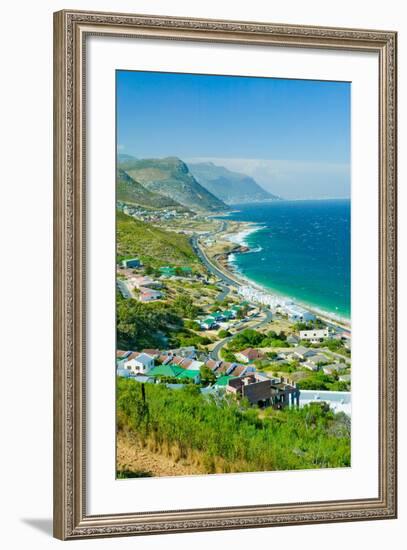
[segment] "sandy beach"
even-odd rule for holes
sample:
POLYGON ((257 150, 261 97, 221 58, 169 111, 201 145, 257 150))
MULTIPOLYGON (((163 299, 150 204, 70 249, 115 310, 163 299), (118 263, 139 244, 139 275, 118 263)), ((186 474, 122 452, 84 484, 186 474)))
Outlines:
POLYGON ((250 251, 259 251, 261 250, 250 248, 247 238, 252 234, 263 229, 262 225, 251 222, 240 222, 225 220, 226 227, 224 231, 216 235, 216 245, 205 247, 205 251, 209 258, 216 261, 217 267, 223 270, 225 274, 237 282, 243 287, 250 287, 274 299, 289 302, 310 312, 327 322, 336 324, 341 327, 350 330, 351 324, 350 320, 330 312, 300 301, 292 297, 283 295, 246 277, 236 266, 236 255, 250 251), (228 247, 226 243, 230 243, 228 247))

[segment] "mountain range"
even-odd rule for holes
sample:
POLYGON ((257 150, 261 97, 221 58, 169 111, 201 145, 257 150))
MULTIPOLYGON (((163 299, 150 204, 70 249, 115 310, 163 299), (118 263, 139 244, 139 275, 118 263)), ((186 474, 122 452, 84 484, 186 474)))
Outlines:
POLYGON ((177 157, 169 157, 158 159, 139 159, 126 154, 118 154, 117 183, 117 199, 130 204, 137 204, 149 208, 173 208, 179 210, 191 210, 197 212, 218 212, 229 210, 228 205, 240 203, 276 200, 280 198, 265 190, 252 178, 242 173, 234 172, 210 162, 194 163, 187 164, 177 157))
MULTIPOLYGON (((133 157, 118 155, 118 188, 117 199, 126 201, 124 197, 129 193, 130 180, 126 179, 124 174, 130 177, 136 184, 137 189, 136 193, 140 192, 139 186, 154 194, 171 200, 178 204, 196 211, 211 212, 223 211, 228 209, 226 204, 197 182, 183 161, 175 157, 170 157, 159 159, 137 159, 133 157)), ((150 195, 150 199, 158 200, 150 195)))
POLYGON ((209 191, 227 204, 232 204, 263 201, 278 200, 279 197, 270 193, 261 187, 253 178, 241 173, 231 171, 224 167, 216 165, 212 162, 203 162, 201 163, 188 163, 188 167, 190 171, 199 183, 209 191))

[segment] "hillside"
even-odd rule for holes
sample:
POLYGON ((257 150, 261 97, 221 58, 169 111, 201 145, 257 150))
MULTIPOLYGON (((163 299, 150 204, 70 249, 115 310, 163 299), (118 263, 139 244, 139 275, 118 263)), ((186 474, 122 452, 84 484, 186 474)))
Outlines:
POLYGON ((263 201, 276 200, 280 198, 263 189, 253 178, 243 174, 231 171, 222 166, 218 166, 210 162, 203 163, 188 163, 190 171, 199 183, 209 191, 220 199, 228 204, 263 201))
POLYGON ((192 248, 187 237, 184 235, 163 230, 152 225, 135 219, 117 210, 116 226, 117 242, 117 254, 118 258, 137 256, 146 264, 156 267, 168 265, 179 266, 191 266, 195 265, 200 266, 199 261, 192 248))
POLYGON ((148 190, 170 198, 175 201, 195 211, 209 211, 213 212, 226 210, 227 206, 219 199, 197 182, 193 176, 189 171, 187 165, 175 156, 162 159, 155 159, 129 160, 119 161, 119 167, 148 190))
POLYGON ((185 208, 171 198, 150 191, 131 177, 123 170, 120 167, 117 172, 116 188, 117 192, 117 200, 150 208, 165 208, 167 207, 185 210, 185 208))

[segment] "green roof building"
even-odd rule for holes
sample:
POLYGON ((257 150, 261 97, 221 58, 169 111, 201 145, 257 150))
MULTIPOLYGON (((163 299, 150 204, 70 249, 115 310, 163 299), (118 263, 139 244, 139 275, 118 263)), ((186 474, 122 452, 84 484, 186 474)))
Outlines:
POLYGON ((185 370, 181 368, 173 365, 159 365, 154 367, 149 371, 148 375, 154 377, 158 377, 162 376, 169 377, 176 377, 182 372, 185 370))
POLYGON ((215 385, 217 386, 221 386, 223 387, 227 385, 230 379, 232 379, 236 378, 236 377, 228 375, 223 375, 225 376, 221 376, 216 380, 215 385))
POLYGON ((192 379, 197 383, 199 383, 200 379, 200 371, 198 370, 193 370, 181 369, 182 371, 177 376, 177 378, 181 379, 186 378, 192 379))

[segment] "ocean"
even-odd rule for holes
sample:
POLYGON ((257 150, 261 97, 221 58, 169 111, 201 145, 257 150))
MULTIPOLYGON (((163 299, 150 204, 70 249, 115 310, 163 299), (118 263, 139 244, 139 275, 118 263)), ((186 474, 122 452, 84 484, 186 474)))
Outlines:
POLYGON ((277 201, 263 204, 257 203, 234 205, 235 211, 224 219, 250 222, 254 223, 253 231, 246 231, 236 236, 235 240, 250 247, 250 252, 232 255, 230 259, 235 269, 247 278, 278 294, 291 298, 300 303, 349 319, 351 311, 350 296, 350 199, 331 200, 277 201))

